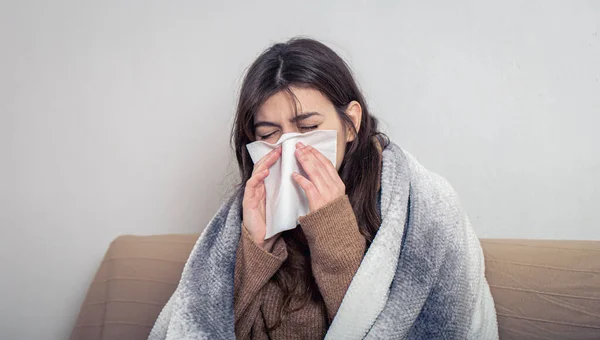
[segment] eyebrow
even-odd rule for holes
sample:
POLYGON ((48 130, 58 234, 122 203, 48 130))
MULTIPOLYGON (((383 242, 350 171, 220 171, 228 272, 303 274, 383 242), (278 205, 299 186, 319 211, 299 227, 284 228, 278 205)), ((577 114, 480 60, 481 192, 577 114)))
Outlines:
MULTIPOLYGON (((317 115, 321 116, 323 115, 317 112, 307 112, 297 115, 289 120, 292 123, 296 123, 296 122, 308 119, 310 117, 317 115)), ((264 121, 259 121, 254 124, 254 128, 260 127, 263 126, 281 127, 280 125, 272 122, 264 121)))

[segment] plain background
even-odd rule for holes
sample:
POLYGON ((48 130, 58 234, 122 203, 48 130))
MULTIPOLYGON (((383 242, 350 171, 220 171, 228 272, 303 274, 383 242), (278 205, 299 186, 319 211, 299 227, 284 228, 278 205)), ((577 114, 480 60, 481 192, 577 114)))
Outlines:
POLYGON ((568 239, 600 239, 600 160, 598 128, 600 120, 600 2, 588 1, 412 1, 234 1, 1 1, 0 6, 0 273, 0 339, 64 339, 69 335, 86 290, 110 241, 120 234, 199 233, 217 209, 227 186, 238 178, 228 142, 237 92, 245 69, 268 45, 299 34, 319 38, 340 53, 351 65, 384 132, 429 168, 445 176, 455 187, 480 237, 568 239))

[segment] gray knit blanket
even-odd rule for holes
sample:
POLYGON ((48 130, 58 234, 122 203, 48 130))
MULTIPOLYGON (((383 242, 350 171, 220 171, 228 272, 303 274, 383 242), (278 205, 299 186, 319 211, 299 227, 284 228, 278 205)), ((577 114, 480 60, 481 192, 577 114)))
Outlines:
MULTIPOLYGON (((452 188, 445 179, 421 166, 414 158, 392 142, 383 152, 383 163, 381 179, 381 225, 358 269, 327 332, 325 339, 499 339, 494 304, 484 273, 484 257, 479 241, 452 188)), ((149 336, 150 340, 234 339, 234 266, 241 225, 241 205, 243 194, 241 189, 228 198, 211 220, 199 238, 185 266, 178 287, 160 314, 149 336)))

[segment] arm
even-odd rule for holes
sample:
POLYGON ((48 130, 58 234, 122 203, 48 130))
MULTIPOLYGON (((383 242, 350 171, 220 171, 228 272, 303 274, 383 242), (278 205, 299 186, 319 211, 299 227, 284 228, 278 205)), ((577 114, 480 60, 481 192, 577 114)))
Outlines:
MULTIPOLYGON (((428 288, 426 299, 407 336, 410 339, 430 339, 434 338, 457 339, 498 339, 498 330, 494 302, 485 275, 484 255, 480 243, 455 191, 446 180, 435 174, 426 173, 421 181, 426 181, 427 185, 417 182, 414 188, 416 194, 412 200, 420 211, 419 226, 413 226, 413 234, 407 235, 407 240, 411 239, 417 244, 416 237, 427 238, 427 251, 422 258, 417 260, 418 253, 414 248, 403 256, 414 256, 414 265, 429 276, 426 284, 428 288)), ((418 283, 418 274, 413 271, 413 280, 418 283)))
POLYGON ((336 314, 344 296, 363 258, 366 246, 366 241, 364 237, 359 231, 355 216, 347 194, 332 201, 315 211, 299 218, 300 225, 307 239, 310 251, 313 275, 325 302, 330 323, 336 314))
POLYGON ((259 293, 264 286, 268 281, 277 271, 281 266, 287 257, 287 252, 285 243, 282 238, 278 238, 272 248, 272 252, 265 251, 253 242, 245 227, 243 225, 237 250, 234 277, 234 307, 235 327, 236 337, 241 338, 248 338, 253 323, 259 313, 260 302, 259 293))

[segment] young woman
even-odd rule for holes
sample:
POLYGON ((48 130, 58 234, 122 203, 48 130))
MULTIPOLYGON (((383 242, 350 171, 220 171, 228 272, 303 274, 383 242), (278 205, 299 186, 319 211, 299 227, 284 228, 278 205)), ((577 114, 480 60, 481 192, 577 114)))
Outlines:
POLYGON ((335 52, 320 42, 309 39, 294 39, 271 46, 250 66, 243 82, 231 137, 241 175, 240 187, 221 208, 201 236, 187 263, 179 287, 161 314, 151 334, 151 339, 174 338, 309 339, 414 338, 497 339, 497 329, 493 302, 484 276, 482 252, 477 239, 450 186, 438 176, 427 171, 377 129, 377 120, 369 112, 367 104, 346 64, 335 52), (306 194, 311 212, 299 218, 297 227, 266 239, 265 199, 267 194, 264 183, 270 168, 282 154, 279 147, 254 164, 245 145, 260 140, 274 143, 285 133, 337 129, 337 167, 310 145, 296 144, 295 156, 307 175, 294 174, 293 178, 306 194))
POLYGON ((296 39, 283 44, 276 44, 263 53, 250 67, 242 87, 232 135, 245 189, 243 204, 243 224, 235 270, 235 305, 236 337, 241 339, 256 338, 288 339, 292 338, 315 339, 323 337, 380 223, 377 201, 381 163, 380 150, 389 143, 385 136, 377 131, 377 120, 369 112, 365 101, 348 68, 339 56, 326 46, 314 40, 296 39), (309 132, 317 129, 338 131, 336 169, 327 159, 311 146, 297 145, 296 157, 310 178, 297 174, 293 178, 306 192, 311 213, 301 218, 299 227, 282 233, 265 241, 265 190, 263 181, 269 174, 269 168, 279 157, 282 149, 277 149, 253 165, 244 145, 257 140, 275 143, 282 134, 293 132, 309 132))

